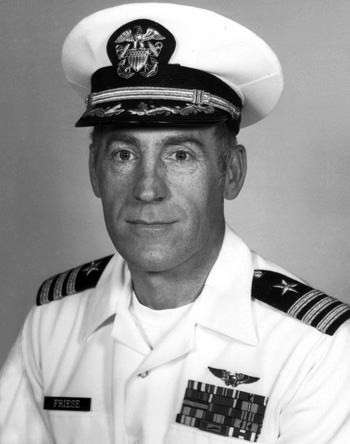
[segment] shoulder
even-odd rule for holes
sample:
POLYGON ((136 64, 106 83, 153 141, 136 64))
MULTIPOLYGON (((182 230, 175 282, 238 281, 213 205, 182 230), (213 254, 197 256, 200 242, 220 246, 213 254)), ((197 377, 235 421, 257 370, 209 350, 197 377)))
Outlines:
POLYGON ((57 274, 43 282, 38 291, 36 301, 37 306, 43 305, 53 301, 59 300, 63 298, 95 287, 107 265, 113 256, 112 254, 103 258, 86 263, 62 273, 57 274))
POLYGON ((332 335, 337 331, 340 326, 350 319, 350 306, 318 290, 314 289, 306 284, 288 275, 276 271, 261 269, 255 269, 252 287, 252 297, 261 301, 315 328, 325 334, 332 335))

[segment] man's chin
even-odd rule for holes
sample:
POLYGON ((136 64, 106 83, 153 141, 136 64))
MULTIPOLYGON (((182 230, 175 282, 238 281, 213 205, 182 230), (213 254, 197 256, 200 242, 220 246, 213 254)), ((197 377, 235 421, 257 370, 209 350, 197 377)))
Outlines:
POLYGON ((131 242, 123 242, 123 244, 115 245, 117 250, 131 268, 145 272, 164 272, 172 270, 187 260, 186 250, 185 248, 179 249, 179 245, 164 241, 161 239, 158 243, 158 239, 152 239, 152 237, 148 237, 146 242, 140 242, 140 238, 134 239, 138 242, 129 241, 131 242))
POLYGON ((173 257, 168 257, 163 254, 155 255, 149 254, 140 254, 135 257, 130 257, 125 258, 126 261, 131 269, 146 273, 164 273, 173 270, 178 264, 175 262, 173 257))

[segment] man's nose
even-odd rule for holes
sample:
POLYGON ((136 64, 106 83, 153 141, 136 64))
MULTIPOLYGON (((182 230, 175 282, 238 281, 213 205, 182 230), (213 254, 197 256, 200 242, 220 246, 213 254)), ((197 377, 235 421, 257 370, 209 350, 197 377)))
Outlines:
POLYGON ((161 172, 161 166, 155 162, 151 162, 143 161, 139 166, 136 175, 136 181, 133 195, 137 200, 142 201, 146 203, 150 203, 156 201, 160 201, 165 199, 168 193, 168 189, 166 183, 163 170, 161 172))

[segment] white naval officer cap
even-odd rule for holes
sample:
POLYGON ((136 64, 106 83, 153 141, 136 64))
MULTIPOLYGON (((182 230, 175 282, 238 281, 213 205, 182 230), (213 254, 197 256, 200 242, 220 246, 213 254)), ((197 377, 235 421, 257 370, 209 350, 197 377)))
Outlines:
POLYGON ((189 125, 214 123, 226 121, 238 132, 240 127, 245 127, 259 121, 270 113, 277 103, 283 90, 283 77, 281 67, 275 54, 267 44, 250 30, 227 18, 207 10, 183 5, 156 3, 135 3, 117 6, 94 13, 77 24, 68 36, 63 45, 62 62, 67 80, 85 101, 86 111, 75 125, 79 127, 109 124, 122 126, 139 125, 189 125))

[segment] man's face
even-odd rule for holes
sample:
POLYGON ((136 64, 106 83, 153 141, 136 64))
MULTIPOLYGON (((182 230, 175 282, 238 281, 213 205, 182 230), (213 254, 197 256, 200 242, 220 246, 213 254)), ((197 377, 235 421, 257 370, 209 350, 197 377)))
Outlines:
POLYGON ((216 140, 214 126, 204 128, 160 129, 120 129, 106 128, 100 140, 99 147, 91 147, 90 172, 94 192, 102 201, 107 230, 116 249, 132 267, 149 272, 169 271, 194 259, 200 262, 216 247, 220 246, 224 231, 223 199, 225 180, 220 180, 221 176, 217 164, 216 140))

